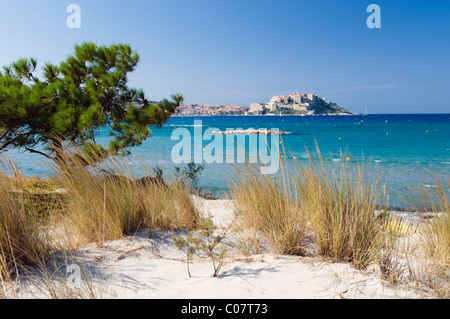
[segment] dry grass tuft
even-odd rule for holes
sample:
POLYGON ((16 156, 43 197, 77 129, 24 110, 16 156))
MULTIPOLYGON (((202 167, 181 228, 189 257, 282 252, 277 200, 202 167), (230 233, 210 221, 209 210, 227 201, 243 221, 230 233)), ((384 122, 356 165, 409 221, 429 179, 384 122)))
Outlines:
POLYGON ((12 286, 12 282, 15 277, 19 276, 22 266, 34 264, 38 260, 45 256, 50 249, 45 230, 45 221, 41 218, 39 213, 29 204, 33 202, 32 196, 27 192, 18 192, 14 190, 16 186, 22 184, 25 179, 14 163, 4 156, 0 156, 0 262, 0 270, 1 292, 5 297, 7 286, 12 286))
POLYGON ((272 252, 276 255, 291 254, 302 255, 305 253, 304 244, 306 237, 306 221, 300 206, 293 193, 290 187, 290 179, 286 176, 276 178, 265 175, 260 175, 252 167, 248 167, 243 170, 237 169, 238 180, 231 183, 231 190, 232 198, 236 201, 238 209, 238 220, 240 230, 247 234, 246 245, 246 250, 261 253, 259 238, 260 231, 269 241, 272 252))
MULTIPOLYGON (((433 188, 423 184, 417 188, 410 188, 405 197, 418 213, 428 212, 427 216, 434 216, 425 220, 419 232, 424 249, 425 261, 420 271, 416 276, 416 280, 431 288, 438 298, 448 299, 450 296, 450 210, 449 195, 443 183, 436 178, 433 188)), ((450 180, 448 178, 447 189, 450 189, 450 180)))
POLYGON ((242 227, 248 234, 248 242, 257 247, 254 251, 258 252, 258 234, 260 230, 269 240, 272 252, 276 254, 304 254, 307 248, 307 241, 311 239, 311 233, 318 248, 317 253, 341 261, 352 262, 356 267, 364 268, 377 259, 380 253, 385 232, 381 220, 374 213, 381 203, 385 204, 384 197, 378 186, 378 182, 364 184, 360 166, 355 178, 350 172, 347 164, 344 159, 339 177, 328 173, 318 150, 321 166, 316 169, 310 156, 309 166, 298 165, 296 172, 286 173, 283 162, 281 176, 261 176, 251 168, 238 170, 238 181, 231 183, 232 197, 237 203, 242 222, 242 227))
POLYGON ((374 213, 381 204, 385 204, 385 199, 378 185, 378 180, 371 183, 364 183, 362 169, 359 164, 356 174, 350 171, 345 156, 341 156, 341 168, 339 176, 334 173, 328 173, 319 151, 320 167, 316 168, 310 156, 310 165, 306 167, 298 166, 298 173, 296 177, 296 188, 303 212, 308 218, 312 225, 317 238, 319 254, 339 260, 353 263, 357 268, 364 268, 373 262, 379 255, 384 238, 384 231, 381 225, 381 221, 374 213))
MULTIPOLYGON (((139 183, 137 177, 132 168, 128 158, 99 155, 91 154, 74 156, 74 150, 66 150, 60 156, 61 162, 52 165, 54 172, 58 175, 62 187, 66 190, 68 199, 64 209, 63 221, 69 230, 81 243, 94 242, 100 245, 107 240, 119 239, 144 227, 148 227, 150 231, 154 228, 185 229, 190 229, 194 228, 199 219, 199 215, 192 202, 189 191, 176 181, 170 181, 166 183, 159 182, 139 183), (97 165, 86 166, 93 158, 97 165)), ((155 173, 143 163, 139 162, 137 168, 147 176, 151 176, 155 173)))

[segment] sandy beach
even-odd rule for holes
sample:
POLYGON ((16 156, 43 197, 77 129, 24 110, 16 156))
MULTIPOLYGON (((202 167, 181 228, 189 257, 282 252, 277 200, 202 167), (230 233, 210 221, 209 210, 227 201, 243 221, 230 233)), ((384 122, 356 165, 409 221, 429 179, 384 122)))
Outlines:
MULTIPOLYGON (((102 247, 92 244, 73 251, 71 259, 89 270, 89 283, 98 298, 151 299, 155 298, 174 299, 334 299, 360 299, 421 298, 423 294, 405 285, 392 285, 382 280, 376 267, 371 267, 367 270, 359 270, 347 263, 337 263, 318 256, 274 256, 268 251, 258 255, 244 256, 238 246, 235 234, 231 233, 222 243, 229 249, 226 261, 218 277, 212 277, 213 270, 210 259, 196 254, 190 266, 192 277, 189 277, 186 268, 186 256, 175 247, 171 236, 178 235, 187 235, 185 231, 154 230, 150 235, 147 230, 143 230, 119 240, 109 241, 102 247)), ((227 229, 234 218, 234 203, 230 200, 208 200, 195 198, 195 202, 203 215, 211 218, 218 227, 219 232, 227 229)), ((19 298, 44 298, 48 296, 35 285, 26 284, 26 279, 18 291, 19 298)), ((59 262, 62 266, 69 263, 61 251, 59 262)))

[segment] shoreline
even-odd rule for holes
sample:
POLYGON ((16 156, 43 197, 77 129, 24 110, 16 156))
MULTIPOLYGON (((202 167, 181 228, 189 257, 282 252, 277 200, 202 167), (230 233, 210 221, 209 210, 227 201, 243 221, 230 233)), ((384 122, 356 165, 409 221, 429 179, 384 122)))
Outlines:
MULTIPOLYGON (((379 206, 374 212, 373 211, 374 215, 379 216, 384 213, 388 215, 402 220, 406 222, 411 222, 417 224, 421 224, 426 220, 431 219, 437 215, 442 213, 435 213, 428 211, 415 211, 410 208, 388 207, 383 207, 379 206)), ((203 201, 213 203, 225 203, 225 206, 230 205, 235 205, 235 200, 233 200, 228 197, 217 197, 210 194, 191 194, 191 196, 195 202, 203 201)), ((25 191, 31 195, 49 195, 56 194, 54 195, 64 196, 67 192, 67 190, 63 188, 57 188, 52 190, 42 189, 25 191)), ((14 192, 20 193, 24 193, 24 190, 14 190, 14 192)))
POLYGON ((363 114, 307 114, 303 115, 297 114, 269 114, 253 115, 247 114, 249 115, 174 115, 171 117, 176 118, 185 118, 206 117, 228 117, 226 116, 233 117, 282 117, 287 116, 296 117, 294 116, 301 117, 308 117, 329 116, 366 116, 363 114))
MULTIPOLYGON (((230 200, 230 196, 231 196, 229 188, 217 189, 214 187, 209 187, 206 185, 199 186, 205 191, 199 195, 205 199, 212 200, 230 200)), ((413 215, 417 213, 412 206, 399 206, 397 203, 396 205, 387 207, 382 205, 377 207, 376 211, 385 211, 390 213, 397 214, 413 215)), ((50 194, 55 193, 60 195, 65 193, 67 191, 63 188, 57 188, 52 190, 45 189, 27 190, 28 193, 35 194, 50 194)), ((25 178, 33 180, 35 179, 43 181, 46 183, 48 179, 54 178, 55 176, 24 175, 23 175, 25 178)), ((422 214, 428 214, 428 212, 419 212, 422 214)), ((23 192, 23 190, 19 190, 19 192, 23 192)))
MULTIPOLYGON (((410 115, 419 116, 425 116, 429 115, 434 116, 439 115, 446 116, 450 115, 450 113, 371 113, 367 114, 341 114, 344 116, 354 116, 358 117, 367 116, 406 116, 410 115)), ((170 118, 185 118, 206 117, 271 117, 275 116, 276 117, 281 115, 272 114, 274 115, 263 114, 265 115, 181 115, 183 116, 178 115, 174 115, 170 118)), ((280 117, 288 116, 293 117, 311 117, 324 116, 328 116, 329 114, 302 115, 288 114, 284 114, 280 117)))

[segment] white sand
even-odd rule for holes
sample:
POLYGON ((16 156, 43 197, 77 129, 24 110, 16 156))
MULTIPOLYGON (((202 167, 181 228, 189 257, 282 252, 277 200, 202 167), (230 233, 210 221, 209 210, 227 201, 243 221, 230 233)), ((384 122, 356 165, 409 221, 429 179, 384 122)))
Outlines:
MULTIPOLYGON (((86 263, 102 274, 101 286, 107 291, 98 296, 102 298, 165 298, 174 299, 211 298, 216 299, 241 298, 245 299, 338 298, 420 298, 421 294, 402 286, 392 286, 381 281, 379 275, 375 272, 357 270, 349 264, 328 262, 321 258, 286 256, 276 258, 269 253, 245 258, 238 249, 230 249, 230 254, 218 277, 212 277, 213 268, 209 258, 197 256, 190 265, 192 277, 188 277, 184 254, 178 251, 171 239, 173 235, 187 234, 184 232, 172 232, 159 230, 152 232, 151 237, 145 230, 123 239, 109 242, 101 249, 93 244, 76 251, 74 255, 78 262, 86 263)), ((234 217, 232 200, 205 200, 196 198, 196 203, 204 215, 212 218, 219 227, 226 228, 234 217)), ((40 295, 30 295, 24 290, 22 296, 35 297, 40 295)), ((99 280, 96 276, 93 281, 99 280)))

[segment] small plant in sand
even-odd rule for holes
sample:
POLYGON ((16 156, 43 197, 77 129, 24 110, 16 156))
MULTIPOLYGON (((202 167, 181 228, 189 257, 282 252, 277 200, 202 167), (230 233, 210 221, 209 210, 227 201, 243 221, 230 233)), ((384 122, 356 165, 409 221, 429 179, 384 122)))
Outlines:
POLYGON ((218 246, 224 240, 224 235, 216 235, 214 234, 217 228, 214 224, 211 219, 207 219, 198 225, 200 230, 199 236, 195 236, 191 231, 187 237, 179 236, 175 236, 172 238, 177 248, 185 253, 189 277, 191 277, 189 267, 189 263, 195 253, 200 252, 211 258, 214 270, 213 277, 217 277, 224 263, 227 252, 226 248, 224 248, 218 252, 216 251, 218 246))
POLYGON ((216 249, 219 244, 223 241, 224 237, 223 235, 214 235, 216 227, 211 219, 206 219, 200 226, 200 238, 197 238, 197 246, 200 251, 204 252, 207 256, 211 258, 213 265, 214 270, 213 277, 217 277, 224 263, 227 252, 226 248, 224 248, 218 253, 216 253, 216 249))
POLYGON ((186 254, 186 259, 187 269, 189 277, 191 277, 191 273, 190 271, 189 264, 197 250, 197 247, 194 240, 194 236, 192 232, 189 232, 188 236, 187 237, 179 236, 173 236, 172 239, 178 249, 186 254))

